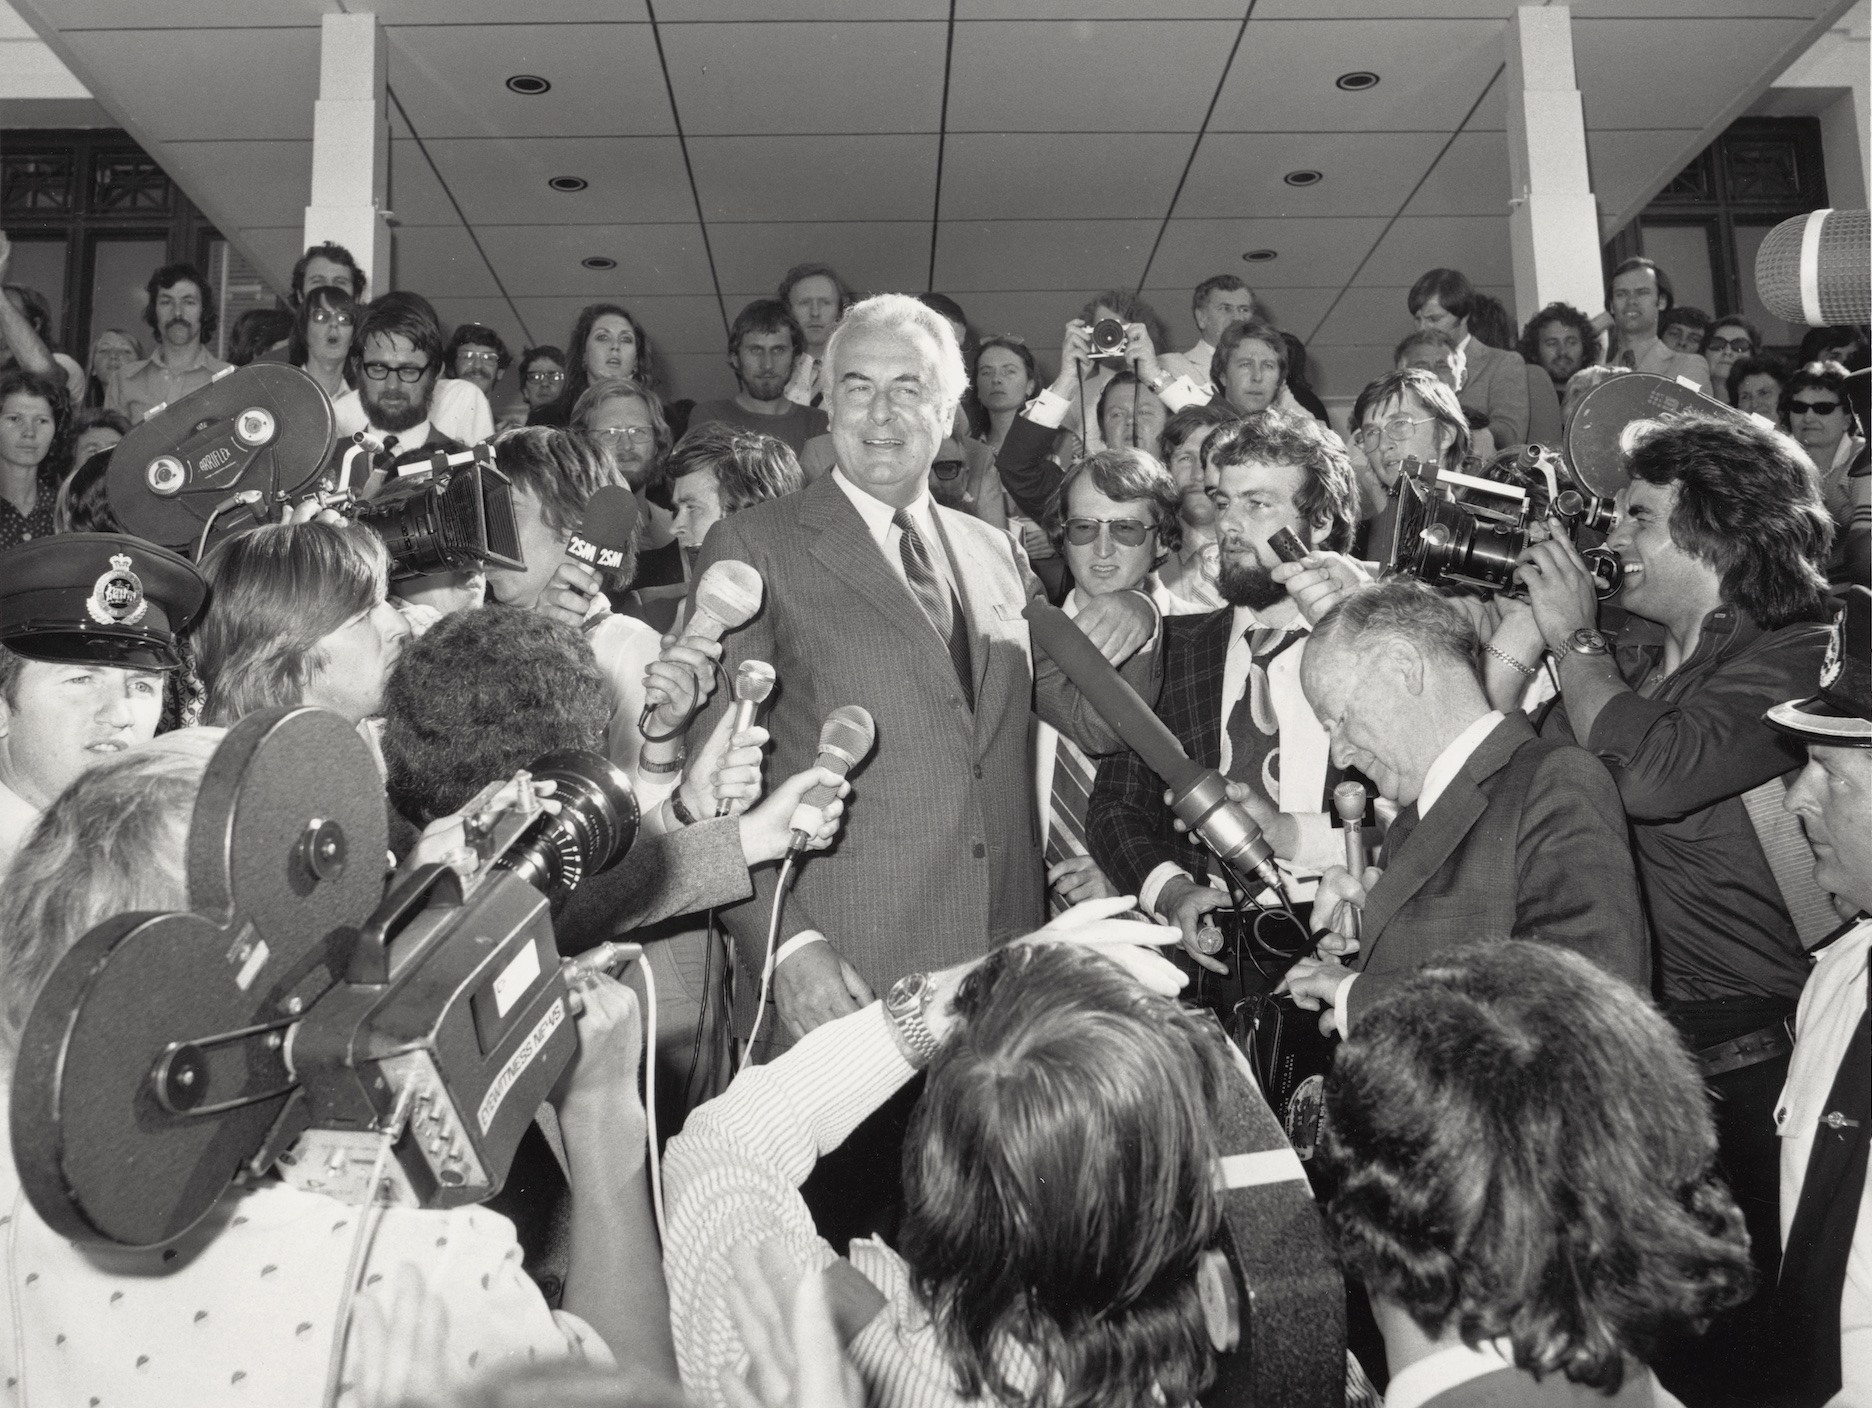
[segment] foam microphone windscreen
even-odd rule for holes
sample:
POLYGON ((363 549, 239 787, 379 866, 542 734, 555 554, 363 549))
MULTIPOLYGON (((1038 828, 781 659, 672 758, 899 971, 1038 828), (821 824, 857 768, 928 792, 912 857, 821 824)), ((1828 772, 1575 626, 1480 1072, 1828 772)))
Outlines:
POLYGON ((1872 321, 1872 212, 1825 209, 1790 219, 1771 229, 1758 248, 1755 275, 1758 295, 1767 310, 1785 322, 1825 326, 1872 321))
MULTIPOLYGON (((862 706, 846 705, 834 709, 824 721, 819 738, 816 765, 844 777, 853 766, 870 752, 875 742, 876 729, 872 716, 862 706)), ((815 784, 805 793, 790 820, 789 829, 796 834, 794 849, 798 850, 801 844, 797 837, 811 835, 824 820, 824 809, 837 797, 837 787, 820 782, 815 784)))
POLYGON ((570 539, 567 550, 570 555, 600 570, 621 569, 633 543, 639 517, 639 509, 634 495, 627 487, 608 485, 597 490, 588 501, 582 522, 570 539))
POLYGON ((695 588, 694 609, 683 633, 688 637, 717 640, 728 630, 743 626, 759 611, 763 596, 763 582, 757 570, 745 563, 731 559, 724 559, 711 565, 702 575, 695 588))

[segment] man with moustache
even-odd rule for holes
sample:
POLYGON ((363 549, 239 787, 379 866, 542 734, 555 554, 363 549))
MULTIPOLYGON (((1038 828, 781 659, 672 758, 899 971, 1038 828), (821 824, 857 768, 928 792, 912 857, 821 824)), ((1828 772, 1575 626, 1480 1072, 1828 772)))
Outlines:
MULTIPOLYGON (((1345 454, 1334 437, 1310 417, 1274 410, 1216 429, 1205 453, 1217 477, 1213 496, 1222 563, 1218 586, 1229 607, 1207 614, 1166 617, 1146 696, 1193 760, 1224 772, 1237 786, 1231 789, 1275 848, 1292 902, 1310 901, 1317 875, 1344 856, 1330 804, 1332 788, 1344 776, 1331 763, 1329 740, 1300 688, 1300 667, 1310 624, 1269 570, 1281 562, 1267 541, 1285 527, 1313 549, 1344 552, 1358 520, 1358 496, 1345 454)), ((1206 865, 1206 853, 1175 830, 1161 779, 1128 750, 1102 759, 1088 809, 1087 835, 1091 853, 1120 893, 1135 893, 1144 909, 1178 926, 1189 960, 1219 975, 1227 966, 1197 947, 1203 915, 1231 902, 1206 865)))
POLYGON ((774 437, 788 445, 798 457, 812 438, 830 431, 825 411, 789 400, 785 391, 797 360, 806 354, 806 334, 786 306, 777 299, 760 299, 749 303, 737 316, 728 337, 728 361, 741 390, 733 397, 697 403, 690 415, 689 428, 715 422, 774 437))
POLYGON ((366 426, 355 435, 357 442, 372 449, 380 472, 386 458, 391 466, 430 457, 438 448, 453 452, 463 444, 438 430, 431 419, 431 406, 443 360, 444 344, 439 321, 428 301, 412 293, 390 293, 369 304, 359 316, 346 366, 346 379, 355 389, 366 426))
POLYGON ((155 406, 170 404, 205 385, 230 365, 213 356, 205 346, 217 330, 218 318, 206 278, 192 264, 176 263, 157 269, 147 283, 144 319, 156 334, 156 348, 149 358, 127 363, 114 372, 106 392, 106 407, 127 416, 133 424, 140 423, 155 406))
POLYGON ((1518 350, 1526 364, 1539 366, 1547 373, 1557 394, 1562 393, 1573 374, 1597 361, 1598 332, 1583 312, 1564 302, 1554 302, 1543 308, 1530 319, 1522 334, 1518 350))

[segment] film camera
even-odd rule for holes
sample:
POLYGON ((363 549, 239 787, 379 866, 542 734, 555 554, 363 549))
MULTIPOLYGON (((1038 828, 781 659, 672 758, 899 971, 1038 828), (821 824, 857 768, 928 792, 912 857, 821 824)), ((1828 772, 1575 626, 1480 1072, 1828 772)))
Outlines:
POLYGON ((482 1201, 501 1189, 522 1134, 577 1047, 548 910, 553 898, 624 856, 634 840, 639 813, 627 779, 597 755, 565 751, 539 760, 530 777, 557 781, 557 813, 528 802, 528 783, 515 779, 522 802, 503 811, 473 812, 466 830, 481 862, 467 878, 440 864, 421 867, 384 894, 386 823, 382 786, 368 748, 339 716, 316 708, 262 710, 232 729, 209 763, 187 840, 190 912, 124 914, 98 924, 62 957, 37 999, 23 1031, 11 1092, 11 1133, 24 1192, 47 1225, 78 1242, 152 1246, 177 1238, 204 1216, 232 1183, 274 1169, 299 1187, 366 1202, 388 1133, 397 1137, 383 1166, 398 1202, 440 1208, 482 1201))
POLYGON ((158 407, 114 449, 105 481, 110 510, 126 531, 175 550, 202 552, 213 531, 235 532, 276 519, 280 507, 312 496, 375 532, 385 542, 396 578, 483 566, 524 567, 509 482, 486 445, 392 468, 388 477, 372 474, 371 451, 348 440, 335 446, 332 408, 318 385, 299 368, 266 362, 228 371, 172 405, 158 407))
POLYGON ((1123 355, 1127 340, 1126 328, 1118 319, 1102 318, 1093 324, 1088 335, 1094 357, 1114 357, 1123 355))
MULTIPOLYGON (((1605 533, 1617 517, 1611 501, 1575 488, 1567 465, 1556 452, 1532 443, 1497 455, 1477 474, 1448 470, 1413 458, 1404 461, 1398 483, 1396 512, 1383 561, 1386 569, 1410 574, 1431 585, 1460 584, 1517 595, 1520 590, 1514 576, 1520 556, 1530 544, 1561 535, 1580 547, 1582 532, 1605 533)), ((1588 544, 1581 547, 1601 599, 1616 592, 1623 578, 1622 564, 1616 553, 1588 544)))

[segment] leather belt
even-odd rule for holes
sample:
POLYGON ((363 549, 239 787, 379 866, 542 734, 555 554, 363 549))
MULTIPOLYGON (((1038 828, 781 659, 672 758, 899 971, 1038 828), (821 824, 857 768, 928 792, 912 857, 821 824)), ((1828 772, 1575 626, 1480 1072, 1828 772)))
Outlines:
POLYGON ((1774 1059, 1793 1050, 1788 1021, 1784 1020, 1694 1053, 1702 1075, 1707 1080, 1774 1059))

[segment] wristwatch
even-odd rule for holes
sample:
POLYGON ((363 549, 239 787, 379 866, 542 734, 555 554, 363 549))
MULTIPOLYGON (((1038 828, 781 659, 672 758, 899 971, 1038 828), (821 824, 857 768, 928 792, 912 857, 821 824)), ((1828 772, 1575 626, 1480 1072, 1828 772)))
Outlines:
POLYGON ((899 978, 890 990, 884 1004, 892 1031, 908 1063, 919 1071, 928 1065, 939 1045, 923 1018, 932 990, 930 976, 925 973, 913 973, 899 978))
POLYGON ((1568 645, 1571 653, 1593 656, 1609 656, 1610 650, 1607 640, 1599 631, 1589 628, 1581 628, 1572 632, 1568 638, 1568 645))

